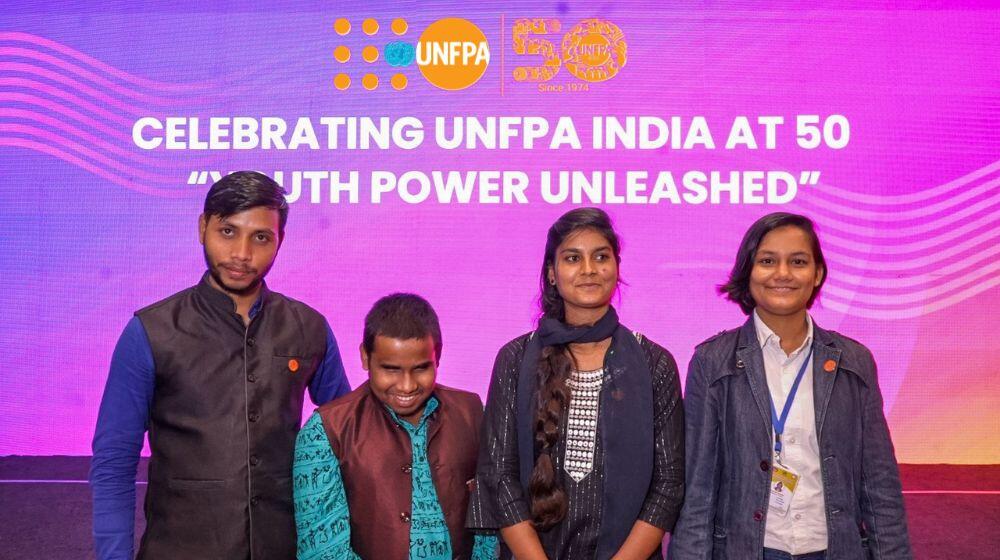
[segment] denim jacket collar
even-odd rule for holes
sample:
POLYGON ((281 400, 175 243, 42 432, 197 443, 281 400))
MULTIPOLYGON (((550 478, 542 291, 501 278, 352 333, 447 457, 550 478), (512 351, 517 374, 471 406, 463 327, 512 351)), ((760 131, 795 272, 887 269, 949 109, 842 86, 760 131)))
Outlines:
MULTIPOLYGON (((861 373, 868 370, 863 364, 857 363, 856 357, 850 354, 845 355, 830 332, 813 322, 813 384, 815 413, 818 432, 821 434, 834 384, 838 375, 851 374, 858 376, 867 386, 872 382, 867 376, 861 373)), ((735 355, 735 361, 720 369, 713 382, 728 375, 746 375, 763 422, 770 427, 770 394, 767 385, 762 353, 752 315, 738 331, 735 355)))

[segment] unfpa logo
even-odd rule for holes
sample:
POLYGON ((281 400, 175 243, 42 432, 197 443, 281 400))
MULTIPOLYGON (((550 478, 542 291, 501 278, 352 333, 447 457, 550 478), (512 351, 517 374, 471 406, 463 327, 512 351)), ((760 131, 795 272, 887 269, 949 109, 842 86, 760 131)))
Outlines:
POLYGON ((512 30, 512 45, 515 54, 541 62, 537 65, 515 66, 512 76, 515 82, 539 83, 539 91, 588 91, 590 83, 604 82, 613 78, 620 72, 627 62, 627 45, 624 34, 616 24, 599 18, 584 19, 564 33, 558 47, 549 37, 556 38, 563 30, 562 21, 552 18, 520 18, 515 20, 512 30), (554 86, 547 83, 552 81, 564 66, 579 83, 570 81, 568 89, 561 84, 554 86))
MULTIPOLYGON (((389 81, 394 90, 404 90, 408 84, 408 77, 402 70, 415 64, 425 79, 437 88, 453 91, 465 89, 476 83, 484 74, 490 61, 490 50, 485 35, 475 24, 460 18, 446 18, 434 22, 423 31, 416 44, 400 39, 394 39, 383 44, 381 51, 376 44, 365 45, 361 50, 363 62, 373 65, 381 56, 391 69, 389 81)), ((370 18, 362 22, 362 31, 374 43, 380 27, 378 21, 370 18)), ((363 72, 361 80, 363 87, 368 90, 376 90, 381 78, 374 71, 363 72)), ((401 38, 409 31, 409 25, 403 18, 397 18, 390 23, 391 33, 401 38)), ((338 63, 347 65, 351 58, 351 48, 346 45, 339 45, 334 51, 334 58, 338 63)), ((334 84, 338 90, 346 90, 351 86, 352 80, 350 73, 342 72, 335 75, 334 84)), ((334 24, 334 29, 339 36, 346 37, 351 31, 351 22, 341 17, 334 24)))

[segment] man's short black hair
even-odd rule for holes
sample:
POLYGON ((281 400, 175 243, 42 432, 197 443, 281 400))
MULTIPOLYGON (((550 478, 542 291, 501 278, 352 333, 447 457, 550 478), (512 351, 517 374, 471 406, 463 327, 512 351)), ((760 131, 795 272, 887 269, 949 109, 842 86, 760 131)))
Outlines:
POLYGON ((442 345, 441 334, 438 317, 431 305, 423 298, 417 295, 408 293, 394 293, 378 300, 365 317, 363 340, 363 347, 370 356, 374 350, 375 338, 379 336, 403 340, 420 339, 430 336, 434 342, 436 359, 440 360, 442 345))
POLYGON ((827 267, 813 222, 807 216, 781 212, 764 215, 750 226, 741 243, 727 283, 718 286, 718 292, 739 305, 742 311, 747 315, 751 314, 756 305, 750 293, 749 282, 759 244, 768 233, 778 228, 788 226, 797 227, 807 234, 818 269, 823 269, 823 275, 819 285, 815 288, 807 304, 808 309, 812 306, 827 278, 827 267))
POLYGON ((288 208, 284 189, 268 176, 254 171, 237 171, 225 176, 211 186, 206 197, 203 210, 206 218, 216 216, 221 219, 259 206, 279 211, 279 236, 283 236, 288 213, 288 208))

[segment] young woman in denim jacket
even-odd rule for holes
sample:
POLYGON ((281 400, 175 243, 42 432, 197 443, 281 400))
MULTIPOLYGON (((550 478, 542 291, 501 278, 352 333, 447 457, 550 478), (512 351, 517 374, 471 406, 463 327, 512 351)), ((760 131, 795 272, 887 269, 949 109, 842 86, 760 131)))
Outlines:
POLYGON ((807 313, 826 279, 827 268, 812 222, 804 216, 776 212, 759 219, 745 234, 728 282, 719 291, 750 316, 742 327, 719 334, 698 346, 689 368, 686 385, 686 499, 670 544, 670 557, 675 560, 702 559, 879 559, 912 559, 897 465, 885 417, 872 353, 860 343, 815 324, 807 313))

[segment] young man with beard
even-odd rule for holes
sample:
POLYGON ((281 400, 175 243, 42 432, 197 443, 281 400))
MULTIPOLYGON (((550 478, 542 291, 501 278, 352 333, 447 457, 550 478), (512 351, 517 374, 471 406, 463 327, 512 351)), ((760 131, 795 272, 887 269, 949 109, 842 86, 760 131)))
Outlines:
POLYGON ((145 433, 148 429, 151 455, 145 505, 146 527, 137 556, 141 559, 289 559, 295 556, 295 531, 290 480, 294 448, 306 388, 315 403, 322 404, 349 391, 335 338, 324 317, 310 307, 268 289, 264 281, 282 242, 288 209, 283 189, 267 176, 254 172, 236 172, 221 179, 210 188, 198 226, 208 270, 197 285, 138 311, 127 325, 115 349, 94 435, 90 480, 93 491, 95 545, 98 560, 132 559, 136 471, 145 433))
POLYGON ((479 428, 484 410, 479 395, 435 384, 442 344, 437 314, 426 300, 413 294, 392 294, 377 301, 366 317, 360 355, 370 380, 343 398, 318 408, 298 435, 294 468, 294 488, 299 560, 347 559, 384 560, 493 560, 497 544, 496 536, 475 535, 464 526, 477 456, 479 428))

